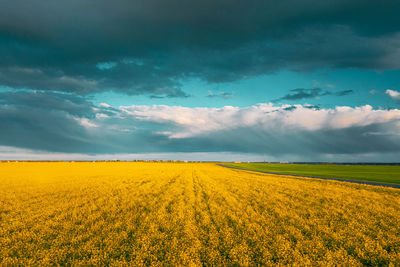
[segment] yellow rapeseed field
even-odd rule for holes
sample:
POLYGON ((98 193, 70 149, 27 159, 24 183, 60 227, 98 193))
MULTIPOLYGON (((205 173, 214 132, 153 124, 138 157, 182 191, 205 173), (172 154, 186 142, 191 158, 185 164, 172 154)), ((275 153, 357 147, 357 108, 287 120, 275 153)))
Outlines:
POLYGON ((228 169, 209 163, 181 163, 85 162, 59 163, 0 163, 0 265, 129 265, 133 266, 148 265, 271 265, 275 264, 288 265, 400 265, 400 190, 394 189, 314 179, 278 176, 228 169))

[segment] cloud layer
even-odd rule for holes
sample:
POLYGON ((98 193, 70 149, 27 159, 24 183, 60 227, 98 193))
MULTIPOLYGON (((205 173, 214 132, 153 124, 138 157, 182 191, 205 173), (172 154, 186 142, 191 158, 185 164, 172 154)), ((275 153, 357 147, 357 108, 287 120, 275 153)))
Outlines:
MULTIPOLYGON (((374 109, 370 106, 323 108, 311 105, 277 105, 282 101, 301 101, 330 96, 346 96, 359 88, 339 87, 338 91, 318 88, 305 89, 301 88, 279 93, 277 88, 272 95, 283 96, 273 102, 244 107, 192 108, 180 106, 113 106, 93 102, 101 92, 116 92, 120 95, 144 95, 154 99, 196 97, 196 88, 189 86, 192 80, 215 89, 214 84, 238 81, 285 70, 300 72, 350 69, 384 71, 400 69, 400 31, 399 0, 389 0, 382 3, 371 0, 357 1, 333 0, 278 1, 266 0, 233 1, 217 0, 192 1, 176 0, 165 1, 159 0, 95 0, 45 1, 1 0, 0 8, 0 146, 63 153, 87 153, 91 154, 118 153, 214 152, 266 154, 272 156, 288 155, 318 159, 330 155, 371 155, 377 158, 399 152, 399 109, 374 109), (371 21, 374 16, 380 19, 371 21)), ((208 99, 203 90, 203 101, 214 99, 210 102, 239 100, 243 92, 238 89, 234 92, 224 84, 222 91, 209 92, 208 99)), ((387 97, 399 102, 399 91, 386 90, 387 97)), ((252 88, 246 87, 246 95, 252 97, 252 88)))
POLYGON ((96 105, 83 98, 63 93, 20 91, 0 93, 0 145, 4 146, 55 152, 96 154, 125 153, 205 152, 251 153, 273 157, 293 156, 300 160, 325 158, 329 155, 373 155, 376 159, 386 155, 400 153, 400 109, 385 110, 375 109, 368 105, 354 108, 345 106, 328 109, 320 109, 306 105, 287 105, 277 106, 271 103, 265 103, 247 107, 197 108, 158 105, 150 106, 130 106, 112 107, 104 103, 96 105))
POLYGON ((350 68, 383 70, 400 68, 400 19, 397 12, 400 6, 399 1, 389 0, 383 4, 375 1, 326 1, 308 0, 304 1, 286 0, 280 2, 263 0, 239 1, 208 0, 196 1, 126 0, 107 1, 101 0, 41 1, 1 0, 0 8, 0 85, 18 88, 72 92, 82 95, 111 90, 132 94, 144 94, 162 97, 184 97, 188 95, 180 89, 185 79, 196 78, 213 83, 233 81, 283 70, 307 71, 319 68, 345 69, 350 68), (380 19, 371 22, 372 16, 380 19))

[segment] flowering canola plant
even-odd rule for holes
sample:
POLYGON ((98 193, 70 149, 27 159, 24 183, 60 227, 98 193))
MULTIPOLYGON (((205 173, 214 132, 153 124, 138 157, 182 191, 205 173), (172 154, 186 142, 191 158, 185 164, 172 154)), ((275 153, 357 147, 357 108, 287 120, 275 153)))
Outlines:
POLYGON ((314 179, 264 174, 224 168, 211 163, 145 163, 123 162, 14 162, 0 164, 0 265, 137 265, 183 265, 187 266, 210 265, 338 265, 400 265, 400 190, 380 187, 314 179))

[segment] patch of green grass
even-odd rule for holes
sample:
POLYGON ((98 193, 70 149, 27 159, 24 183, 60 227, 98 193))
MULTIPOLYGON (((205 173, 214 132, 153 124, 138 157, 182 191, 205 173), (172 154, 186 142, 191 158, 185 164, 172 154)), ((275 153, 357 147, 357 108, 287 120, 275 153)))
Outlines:
POLYGON ((267 163, 226 163, 223 165, 245 169, 280 173, 285 174, 292 174, 310 176, 314 176, 330 178, 337 178, 353 180, 371 181, 376 182, 396 184, 400 184, 400 166, 388 165, 347 165, 325 164, 289 164, 267 163))

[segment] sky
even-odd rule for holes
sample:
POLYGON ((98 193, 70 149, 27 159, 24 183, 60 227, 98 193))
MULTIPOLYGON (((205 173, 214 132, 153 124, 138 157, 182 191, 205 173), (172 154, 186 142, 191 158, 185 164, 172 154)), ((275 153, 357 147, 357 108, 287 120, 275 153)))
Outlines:
POLYGON ((0 5, 0 160, 15 159, 49 160, 144 159, 171 159, 240 161, 325 161, 348 162, 400 162, 400 28, 400 1, 345 0, 305 1, 240 0, 169 0, 68 0, 1 0, 0 5))

